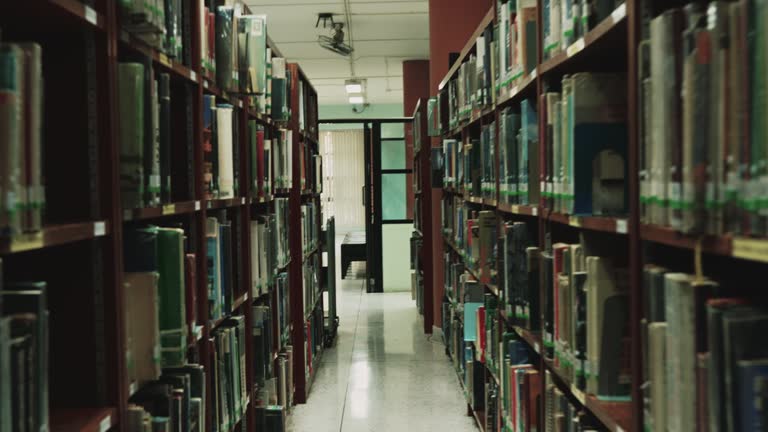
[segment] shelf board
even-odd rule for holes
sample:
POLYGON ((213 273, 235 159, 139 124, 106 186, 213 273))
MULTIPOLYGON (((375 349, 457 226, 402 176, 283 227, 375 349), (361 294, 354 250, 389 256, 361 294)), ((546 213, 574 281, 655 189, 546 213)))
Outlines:
POLYGON ((150 219, 176 215, 193 213, 201 209, 201 203, 198 199, 193 201, 186 201, 162 205, 163 206, 131 209, 127 209, 123 211, 123 220, 126 221, 150 219))
POLYGON ((488 198, 483 198, 482 201, 483 205, 487 206, 488 207, 497 207, 498 202, 496 199, 488 198))
POLYGON ((465 192, 463 195, 464 200, 475 204, 484 204, 483 199, 482 197, 472 196, 465 192))
POLYGON ((596 216, 575 216, 558 213, 551 213, 547 215, 546 219, 552 222, 577 228, 581 228, 589 230, 624 235, 628 234, 628 220, 625 218, 619 218, 596 216))
POLYGON ((316 244, 309 252, 304 253, 303 257, 303 261, 305 261, 311 257, 313 255, 318 252, 319 248, 316 244))
POLYGON ((570 383, 560 373, 554 366, 553 362, 547 358, 543 358, 544 364, 554 378, 555 382, 561 390, 568 395, 572 401, 577 401, 585 410, 589 412, 603 424, 605 428, 613 432, 620 432, 631 430, 632 414, 632 402, 609 402, 601 401, 594 396, 586 394, 582 391, 570 383))
POLYGON ((79 0, 28 0, 24 1, 0 1, 0 16, 8 17, 12 21, 29 21, 45 25, 48 31, 51 27, 55 29, 63 28, 76 28, 80 30, 87 28, 93 28, 103 31, 106 27, 106 20, 104 15, 79 0))
POLYGON ((50 413, 50 430, 60 432, 104 432, 117 425, 117 410, 114 408, 53 408, 50 413))
MULTIPOLYGON (((500 294, 498 286, 491 283, 482 282, 480 277, 476 274, 474 270, 469 267, 465 262, 464 264, 465 270, 471 274, 475 278, 477 282, 483 285, 493 294, 498 298, 500 294)), ((464 255, 457 247, 454 243, 444 236, 443 237, 443 241, 458 255, 464 260, 464 255)))
POLYGON ((517 215, 536 216, 539 214, 539 210, 538 206, 522 205, 504 203, 500 203, 496 206, 498 210, 504 213, 517 215))
POLYGON ((247 301, 249 297, 249 293, 247 292, 246 292, 238 298, 234 300, 232 306, 231 311, 233 314, 247 301))
POLYGON ((493 23, 495 16, 495 8, 491 7, 477 26, 472 36, 468 38, 467 42, 461 51, 458 59, 453 64, 439 85, 438 90, 442 90, 448 82, 458 71, 467 55, 473 51, 478 37, 486 30, 484 29, 493 23))
POLYGON ((150 46, 140 39, 135 37, 127 30, 121 29, 119 39, 124 46, 132 50, 143 54, 151 58, 155 64, 161 66, 162 69, 171 74, 197 84, 198 82, 198 73, 185 65, 169 57, 164 53, 160 52, 155 48, 150 46))
POLYGON ((596 50, 597 43, 607 38, 607 35, 614 29, 619 27, 622 23, 626 22, 626 3, 615 9, 613 13, 582 37, 577 40, 564 50, 562 50, 553 57, 545 61, 538 67, 538 75, 544 75, 552 72, 571 62, 572 59, 582 57, 586 54, 596 50))
MULTIPOLYGON (((692 250, 696 249, 697 237, 685 235, 669 227, 647 224, 642 224, 640 228, 640 236, 642 240, 663 244, 679 248, 692 250)), ((732 245, 733 239, 729 236, 704 236, 701 243, 702 252, 718 255, 731 256, 733 249, 732 245)))
POLYGON ((0 239, 0 255, 4 255, 52 247, 85 240, 93 239, 107 235, 110 231, 110 225, 105 221, 77 223, 45 226, 41 231, 34 233, 18 235, 11 239, 0 239))
POLYGON ((304 319, 305 321, 309 319, 319 303, 321 298, 322 298, 322 295, 318 295, 316 299, 314 301, 311 307, 308 311, 304 313, 304 319))
POLYGON ((538 75, 538 68, 534 68, 531 73, 518 79, 516 83, 511 84, 501 89, 496 104, 497 107, 501 107, 507 105, 509 102, 519 100, 521 96, 530 94, 535 88, 536 79, 538 75))
POLYGON ((257 120, 258 122, 268 126, 274 126, 274 123, 271 118, 266 115, 257 112, 253 109, 249 107, 247 111, 250 118, 257 120))
POLYGON ((231 208, 240 206, 246 204, 246 198, 242 197, 234 197, 236 198, 231 198, 208 200, 205 201, 205 209, 214 209, 231 208))

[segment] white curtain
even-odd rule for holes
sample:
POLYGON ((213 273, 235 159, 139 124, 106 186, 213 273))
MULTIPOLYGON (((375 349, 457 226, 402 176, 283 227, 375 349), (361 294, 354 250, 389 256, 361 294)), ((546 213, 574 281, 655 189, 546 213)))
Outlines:
POLYGON ((324 173, 322 198, 326 217, 334 216, 337 231, 361 231, 365 230, 364 215, 364 207, 362 201, 362 188, 364 184, 364 133, 362 129, 356 130, 338 130, 321 132, 320 149, 323 156, 324 173))

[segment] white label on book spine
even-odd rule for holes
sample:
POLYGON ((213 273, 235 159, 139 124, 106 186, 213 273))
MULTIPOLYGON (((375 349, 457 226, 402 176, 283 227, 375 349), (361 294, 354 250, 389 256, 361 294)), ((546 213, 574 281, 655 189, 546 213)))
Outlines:
POLYGON ((617 425, 616 426, 616 432, 625 432, 624 430, 621 426, 617 425))
POLYGON ((112 422, 111 421, 111 415, 110 417, 109 415, 104 418, 101 421, 99 425, 99 432, 105 432, 109 430, 111 426, 112 422))
POLYGON ((532 207, 532 214, 533 216, 537 216, 538 214, 538 207, 532 207))
POLYGON ((238 100, 238 102, 239 108, 243 108, 243 102, 242 100, 238 100))
POLYGON ((198 201, 195 201, 195 211, 200 211, 201 209, 201 203, 198 199, 198 201))
POLYGON ((241 205, 245 205, 246 201, 247 200, 243 197, 242 199, 241 197, 241 205))
POLYGON ((263 34, 263 23, 261 19, 255 19, 251 20, 251 22, 252 26, 251 31, 253 36, 262 36, 263 34))
POLYGON ((204 80, 203 83, 204 88, 208 89, 209 87, 208 81, 206 80, 204 80))
POLYGON ((534 342, 534 350, 538 353, 540 353, 540 347, 538 343, 539 342, 534 342))
POLYGON ((193 82, 197 82, 197 75, 195 71, 190 71, 190 78, 193 82))
POLYGON ((617 219, 616 222, 616 232, 620 234, 626 234, 628 231, 627 224, 627 220, 625 219, 617 219))
POLYGON ((95 222, 94 225, 94 237, 100 237, 105 235, 106 231, 105 222, 95 222))
POLYGON ((98 25, 97 22, 97 14, 95 10, 89 6, 84 6, 84 14, 85 20, 94 25, 98 25))
POLYGON ((623 19, 626 15, 626 3, 623 3, 612 12, 611 17, 615 23, 623 19))

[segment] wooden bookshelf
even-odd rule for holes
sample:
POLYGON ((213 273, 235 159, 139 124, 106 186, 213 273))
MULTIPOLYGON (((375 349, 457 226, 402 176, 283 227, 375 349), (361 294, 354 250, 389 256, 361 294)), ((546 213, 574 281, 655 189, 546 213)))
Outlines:
POLYGON ((79 432, 102 432, 110 429, 118 424, 117 410, 114 408, 82 408, 80 409, 55 409, 50 412, 50 429, 58 431, 79 432))
POLYGON ((154 219, 169 216, 173 216, 193 213, 201 210, 202 206, 201 201, 196 200, 167 204, 160 206, 144 208, 128 209, 123 211, 123 221, 140 220, 154 219))
MULTIPOLYGON (((4 41, 36 40, 43 49, 43 71, 46 84, 44 134, 46 188, 56 194, 46 204, 41 231, 0 239, 0 252, 6 276, 32 274, 52 287, 49 308, 58 328, 51 330, 50 431, 95 432, 127 429, 128 397, 138 389, 128 383, 126 359, 123 246, 126 231, 140 225, 183 226, 187 238, 185 252, 196 255, 196 323, 188 339, 196 361, 211 373, 211 335, 229 316, 245 316, 246 329, 250 329, 253 302, 269 305, 277 318, 275 288, 254 298, 251 293, 250 220, 274 213, 274 196, 255 198, 251 191, 247 121, 255 120, 272 139, 281 127, 294 131, 294 164, 299 160, 298 143, 306 143, 317 153, 318 139, 316 93, 306 77, 295 64, 292 70, 313 94, 312 114, 301 131, 298 124, 298 97, 294 79, 290 95, 291 121, 279 122, 247 105, 245 96, 226 92, 203 73, 200 51, 200 19, 198 7, 190 7, 187 40, 191 63, 170 57, 122 28, 118 1, 94 0, 92 7, 79 0, 0 1, 0 24, 4 41), (171 82, 172 166, 172 194, 167 203, 151 207, 123 209, 120 200, 120 161, 118 85, 118 63, 145 57, 156 73, 168 73, 171 82), (203 186, 203 98, 206 94, 233 105, 240 129, 234 144, 239 153, 237 198, 206 199, 203 186), (221 318, 211 320, 208 311, 206 218, 224 214, 233 224, 233 261, 237 260, 230 307, 221 318), (60 146, 63 131, 67 131, 67 146, 60 146), (61 395, 76 385, 80 391, 61 395), (72 67, 57 69, 68 61, 72 67), (74 333, 79 337, 61 339, 74 333)), ((300 273, 303 254, 300 243, 295 248, 296 224, 291 226, 291 259, 279 270, 291 273, 291 308, 301 307, 300 273)), ((255 420, 256 391, 250 366, 245 370, 248 393, 245 414, 231 429, 261 432, 255 420)), ((317 225, 322 219, 319 195, 312 190, 303 198, 297 187, 274 195, 317 202, 317 225)), ((303 313, 298 313, 288 328, 295 343, 303 332, 303 313)), ((204 430, 211 430, 211 390, 207 384, 204 430)), ((245 342, 246 364, 253 365, 254 348, 250 336, 245 342)), ((271 350, 274 364, 283 346, 275 336, 271 350)), ((296 373, 298 403, 305 402, 300 374, 296 373)), ((267 43, 275 57, 282 57, 276 44, 268 37, 267 43)), ((307 253, 307 258, 317 255, 317 248, 307 253)), ((304 355, 300 343, 294 353, 304 355)), ((303 364, 300 356, 294 364, 303 364)))
POLYGON ((71 224, 55 225, 45 227, 39 232, 20 235, 12 239, 0 239, 0 256, 40 249, 44 249, 76 242, 98 238, 110 234, 110 225, 105 221, 96 221, 98 222, 75 223, 71 224))
MULTIPOLYGON (((499 224, 507 220, 526 221, 534 233, 534 244, 543 249, 547 235, 554 232, 552 241, 573 241, 582 231, 605 237, 606 243, 618 240, 616 254, 629 257, 631 283, 630 329, 632 344, 631 352, 633 379, 631 402, 614 404, 600 401, 592 396, 586 396, 573 391, 570 384, 560 386, 580 408, 590 413, 608 429, 616 431, 640 431, 642 422, 642 399, 639 386, 640 356, 639 316, 640 312, 640 263, 639 252, 641 239, 686 249, 694 249, 696 241, 657 227, 643 226, 638 229, 637 208, 632 204, 627 214, 614 217, 568 215, 553 212, 535 203, 527 205, 507 203, 499 193, 498 174, 496 195, 490 198, 473 196, 457 187, 443 187, 443 199, 459 198, 473 210, 495 210, 499 224)), ((501 110, 514 106, 525 98, 540 103, 541 95, 564 75, 582 71, 601 70, 624 71, 631 83, 637 71, 635 60, 639 35, 639 2, 628 1, 618 7, 606 18, 572 44, 553 57, 545 60, 543 50, 539 47, 537 64, 532 71, 501 87, 490 107, 474 110, 468 119, 447 125, 447 116, 442 118, 441 136, 446 139, 455 139, 462 143, 477 135, 481 128, 498 119, 501 110)), ((441 92, 458 74, 461 64, 476 52, 476 39, 488 27, 496 24, 496 10, 494 4, 467 41, 458 58, 439 85, 441 92)), ((635 110, 636 86, 630 85, 628 89, 628 126, 629 182, 634 183, 637 178, 630 173, 636 172, 637 152, 635 110)), ((513 319, 506 316, 503 307, 499 307, 499 319, 512 329, 536 352, 542 354, 542 336, 516 326, 513 319)), ((729 238, 704 239, 704 251, 732 256, 729 238)), ((435 240, 465 264, 465 270, 476 279, 480 280, 466 261, 464 254, 449 238, 435 240)), ((535 364, 539 371, 550 370, 560 383, 564 384, 557 372, 541 354, 535 364)), ((539 143, 545 141, 546 128, 539 116, 539 143)), ((638 200, 638 190, 630 183, 629 198, 631 203, 638 200)), ((493 284, 486 284, 486 292, 503 295, 493 284)), ((438 273, 448 264, 438 259, 434 264, 438 273)), ((499 166, 499 142, 495 139, 496 170, 499 166)), ((421 229, 428 232, 432 229, 430 224, 440 224, 433 218, 421 229)), ((538 15, 538 40, 542 37, 540 11, 538 15)), ((539 159, 544 160, 543 146, 539 145, 539 159)))

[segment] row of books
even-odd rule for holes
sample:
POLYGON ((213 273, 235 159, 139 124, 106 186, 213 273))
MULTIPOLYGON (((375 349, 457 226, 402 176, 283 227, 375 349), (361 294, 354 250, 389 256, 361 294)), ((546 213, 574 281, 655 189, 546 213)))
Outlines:
POLYGON ((765 96, 768 49, 765 43, 768 10, 759 2, 743 0, 731 2, 690 3, 683 8, 667 10, 651 20, 648 38, 640 45, 641 147, 640 158, 641 214, 642 222, 666 226, 690 234, 717 234, 730 233, 761 236, 768 234, 768 179, 765 118, 766 106, 765 96), (662 101, 658 107, 652 101, 662 101))
POLYGON ((274 215, 260 216, 251 221, 251 296, 255 299, 267 293, 273 285, 275 276, 277 272, 277 248, 276 248, 278 232, 277 227, 277 221, 274 215))
POLYGON ((47 284, 41 281, 31 282, 4 282, 2 263, 0 259, 0 432, 18 431, 47 430, 49 426, 48 384, 49 366, 49 314, 47 296, 47 284))
POLYGON ((140 386, 144 383, 156 378, 160 368, 183 366, 186 362, 188 339, 196 325, 195 280, 194 271, 196 267, 194 255, 187 255, 186 237, 183 228, 147 226, 127 229, 123 237, 126 301, 126 335, 128 350, 128 375, 133 384, 140 386), (156 312, 147 315, 147 310, 156 312))
POLYGON ((21 43, 0 43, 0 89, 0 171, 0 237, 10 237, 20 233, 38 231, 42 225, 42 214, 45 204, 45 192, 43 180, 42 142, 43 100, 42 49, 40 45, 30 42, 21 43))
POLYGON ((204 367, 198 364, 190 363, 182 366, 165 368, 157 377, 140 388, 130 397, 127 411, 126 430, 130 432, 160 431, 167 432, 175 431, 190 432, 198 432, 206 430, 205 417, 207 407, 206 402, 206 389, 210 376, 207 376, 204 367))
POLYGON ((497 41, 494 53, 497 65, 494 74, 496 78, 495 91, 513 85, 523 77, 529 75, 537 65, 537 0, 529 0, 507 1, 497 0, 497 41))
POLYGON ((248 14, 241 3, 230 5, 219 5, 213 0, 207 0, 199 3, 201 14, 200 42, 203 72, 208 77, 215 80, 220 89, 235 93, 268 95, 269 64, 271 57, 267 44, 267 15, 248 14))
POLYGON ((143 58, 141 62, 118 63, 118 92, 120 120, 119 130, 120 150, 120 174, 121 196, 123 208, 128 209, 158 205, 171 202, 172 130, 170 76, 166 73, 155 74, 150 58, 143 58))
POLYGON ((323 176, 322 165, 322 157, 312 150, 312 142, 305 141, 300 144, 300 180, 302 192, 322 193, 323 188, 322 185, 323 176))
POLYGON ((181 0, 127 0, 119 2, 121 24, 123 29, 129 32, 139 39, 171 58, 188 66, 191 66, 191 26, 193 7, 190 2, 181 0))
POLYGON ((763 430, 767 427, 765 406, 768 398, 768 348, 759 340, 768 329, 768 310, 763 302, 738 295, 728 295, 733 290, 709 278, 679 272, 657 265, 649 264, 644 267, 643 282, 645 317, 643 323, 645 420, 649 430, 688 430, 731 431, 763 430))
POLYGON ((229 104, 217 104, 215 95, 203 95, 203 148, 204 162, 203 166, 204 188, 207 199, 224 199, 239 196, 239 153, 240 109, 229 104))
POLYGON ((270 197, 272 193, 273 189, 272 143, 273 139, 268 138, 263 125, 259 124, 256 120, 248 120, 248 146, 250 154, 250 180, 251 196, 257 199, 270 197))
POLYGON ((318 307, 311 311, 308 317, 305 321, 304 326, 305 337, 304 338, 305 359, 304 367, 306 382, 310 382, 311 377, 314 375, 316 366, 315 361, 323 349, 324 343, 324 312, 322 308, 318 307))
POLYGON ((303 295, 303 310, 305 315, 313 311, 313 306, 316 306, 316 302, 322 294, 322 285, 319 279, 320 275, 320 254, 316 253, 307 258, 303 264, 303 283, 302 287, 303 295))
POLYGON ((543 186, 542 195, 544 206, 559 213, 581 215, 609 215, 626 214, 628 207, 627 150, 626 97, 626 80, 624 76, 604 73, 578 73, 564 76, 561 82, 561 92, 549 92, 542 95, 543 120, 546 125, 546 141, 544 145, 545 169, 539 176, 543 186))
POLYGON ((463 255, 467 268, 475 273, 483 283, 496 283, 497 222, 495 213, 491 211, 475 211, 465 204, 461 197, 451 196, 443 199, 442 218, 444 235, 463 255))
POLYGON ((443 302, 443 326, 447 350, 463 382, 469 406, 477 412, 484 411, 484 429, 491 431, 561 430, 566 431, 599 430, 596 422, 568 401, 568 396, 555 386, 548 371, 542 372, 535 366, 538 360, 527 343, 499 315, 498 311, 503 308, 494 294, 486 293, 484 287, 476 281, 472 275, 462 271, 463 263, 447 256, 448 265, 457 269, 456 275, 460 285, 457 299, 443 302), (541 394, 542 374, 546 382, 546 405, 541 394))
POLYGON ((273 178, 275 190, 281 190, 293 188, 293 134, 293 130, 287 129, 280 129, 277 136, 273 142, 273 156, 274 154, 273 169, 274 176, 273 178))
POLYGON ((319 246, 320 227, 317 221, 320 216, 318 213, 319 209, 315 202, 311 201, 301 205, 301 226, 302 252, 305 254, 310 252, 319 246))
POLYGON ((500 274, 501 296, 505 313, 510 323, 535 332, 539 332, 541 328, 539 291, 540 287, 540 273, 539 266, 541 254, 539 248, 533 246, 537 233, 531 231, 532 227, 523 222, 503 222, 502 227, 502 237, 499 254, 502 260, 500 274))
POLYGON ((528 205, 538 205, 540 196, 539 171, 539 144, 538 119, 534 104, 528 100, 522 100, 519 114, 511 107, 503 109, 499 114, 499 200, 506 203, 528 205))
POLYGON ((540 255, 541 280, 543 296, 541 302, 544 314, 543 342, 545 355, 553 361, 555 367, 564 378, 581 390, 602 400, 615 401, 628 401, 630 390, 629 339, 629 321, 628 270, 611 257, 590 256, 588 244, 576 244, 554 243, 551 250, 542 251, 540 255))
POLYGON ((591 1, 569 0, 544 0, 542 4, 542 46, 545 60, 552 58, 561 52, 600 23, 625 1, 621 0, 601 0, 591 1))
POLYGON ((212 400, 210 404, 210 411, 212 418, 213 430, 222 431, 231 431, 242 419, 246 412, 250 398, 250 391, 246 383, 246 339, 245 316, 238 315, 227 319, 212 332, 208 343, 211 348, 209 363, 211 367, 210 380, 212 400))
POLYGON ((209 316, 210 320, 216 320, 229 314, 241 288, 240 279, 242 275, 240 271, 243 267, 242 252, 239 248, 239 235, 241 234, 240 215, 235 213, 230 219, 224 210, 217 215, 206 219, 207 263, 209 316))

